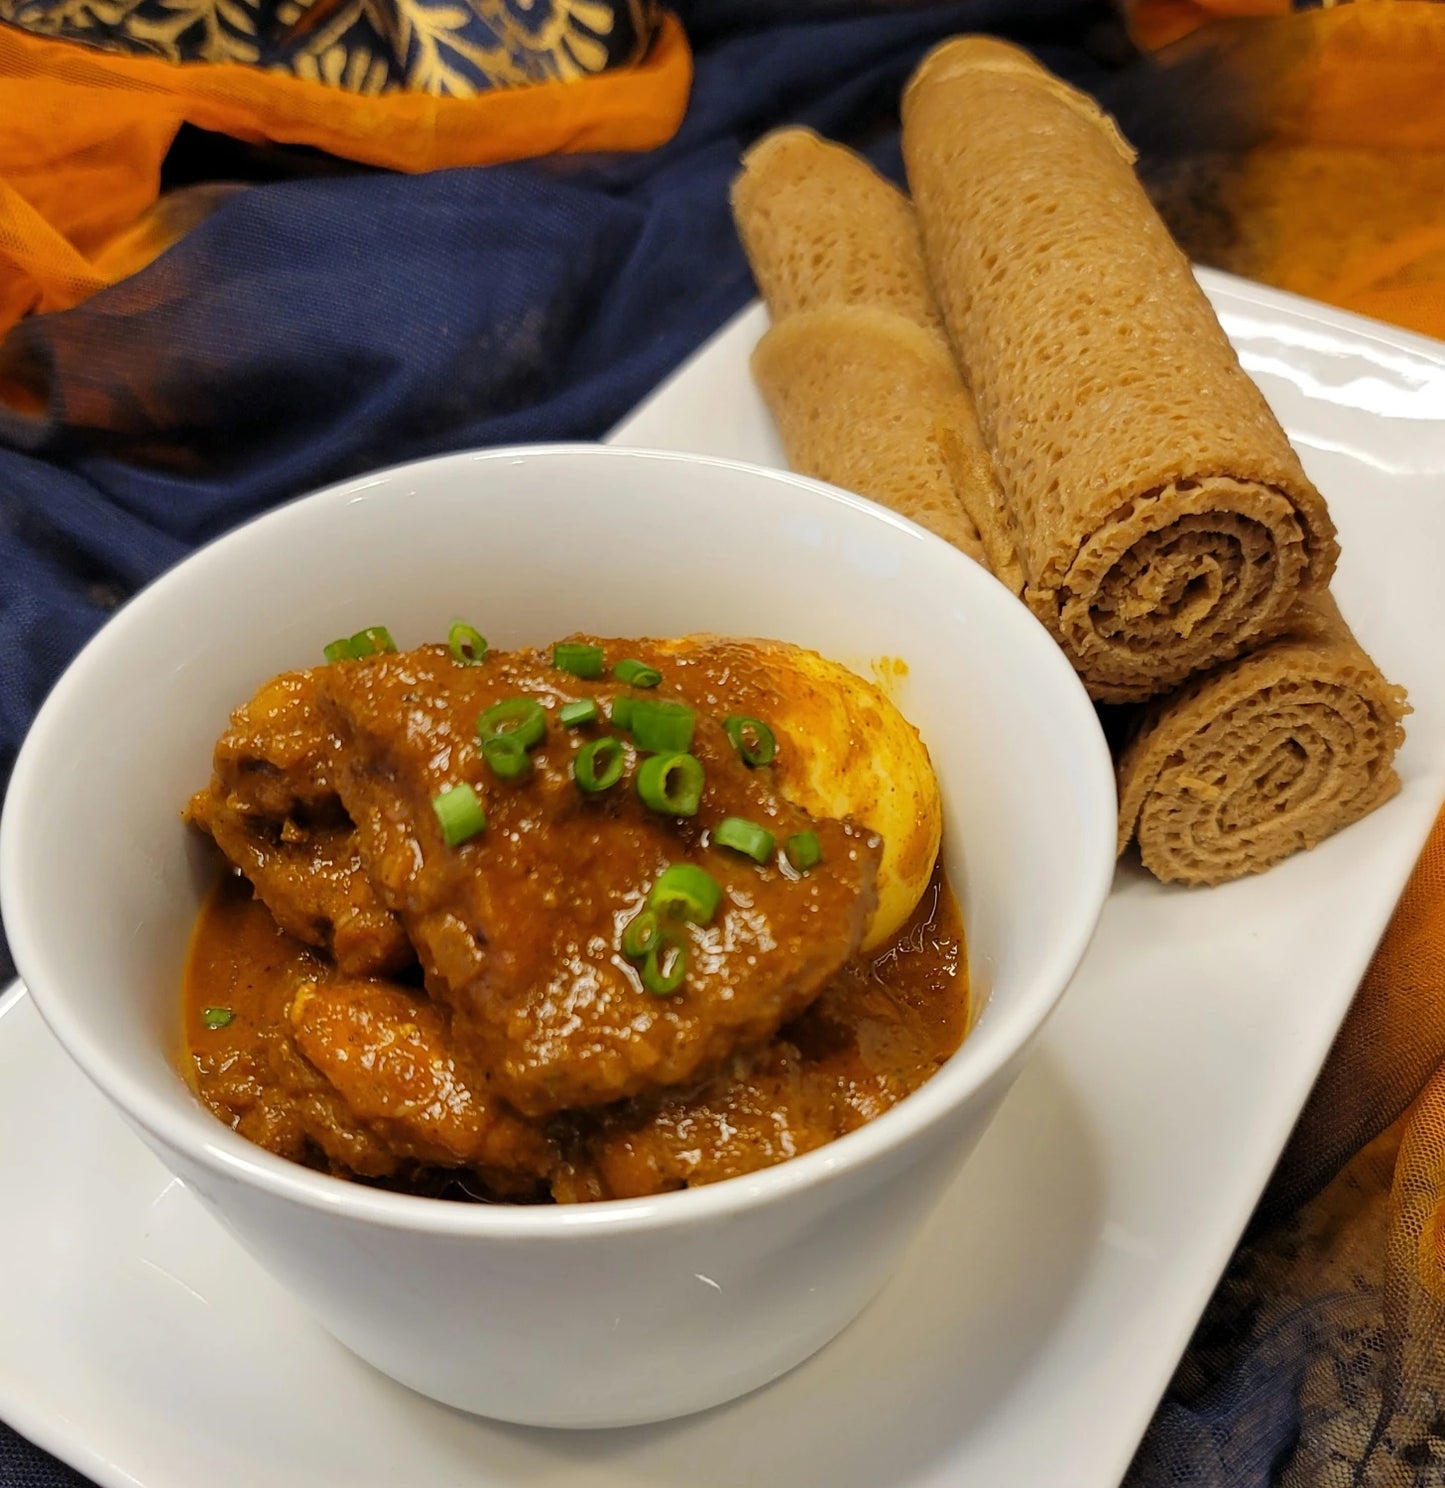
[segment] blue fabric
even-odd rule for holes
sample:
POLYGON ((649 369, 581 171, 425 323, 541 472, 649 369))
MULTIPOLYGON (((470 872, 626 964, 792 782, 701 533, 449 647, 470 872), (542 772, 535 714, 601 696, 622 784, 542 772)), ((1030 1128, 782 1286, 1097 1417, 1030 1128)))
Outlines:
MULTIPOLYGON (((38 705, 68 660, 123 600, 198 545, 288 497, 367 468, 473 445, 601 436, 754 293, 728 214, 726 192, 742 148, 765 129, 794 120, 859 145, 897 176, 896 106, 901 85, 925 49, 957 30, 993 30, 1031 44, 1051 67, 1090 88, 1107 73, 1089 45, 1118 32, 1105 0, 993 0, 884 10, 767 0, 703 0, 678 8, 698 50, 694 97, 679 137, 650 156, 558 160, 403 178, 358 170, 257 185, 233 193, 213 216, 143 273, 68 312, 24 322, 0 349, 0 367, 44 385, 46 410, 30 418, 0 414, 0 787, 38 705)), ((0 1485, 55 1488, 76 1478, 0 1426, 0 1485)), ((204 176, 205 140, 186 141, 187 171, 204 176)), ((216 158, 233 162, 235 146, 215 141, 216 158)), ((0 982, 10 974, 0 940, 0 982)))
POLYGON ((1321 1325, 1327 1312, 1358 1326, 1367 1309, 1361 1297, 1328 1298, 1316 1308, 1275 1307, 1268 1277, 1249 1275, 1237 1259, 1215 1295, 1137 1453, 1122 1488, 1274 1488, 1302 1430, 1301 1391, 1309 1361, 1326 1350, 1332 1335, 1321 1325))

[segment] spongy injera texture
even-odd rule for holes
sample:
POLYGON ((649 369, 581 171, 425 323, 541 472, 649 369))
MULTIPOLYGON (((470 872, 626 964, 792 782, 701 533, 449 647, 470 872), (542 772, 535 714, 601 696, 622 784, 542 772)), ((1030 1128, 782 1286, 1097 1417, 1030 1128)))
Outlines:
POLYGON ((788 128, 767 135, 743 156, 743 169, 730 190, 733 217, 762 295, 775 322, 797 312, 847 305, 888 309, 915 324, 943 332, 923 261, 915 218, 907 199, 858 155, 803 128, 788 128))
POLYGON ((763 336, 752 357, 752 373, 776 423, 790 468, 859 493, 919 523, 982 562, 986 554, 956 486, 940 440, 944 430, 961 425, 976 427, 974 411, 946 345, 935 335, 884 309, 842 308, 788 315, 763 336))
POLYGON ((1106 116, 1015 48, 984 38, 959 38, 930 54, 904 94, 904 151, 930 275, 993 456, 1026 585, 1025 599, 1060 642, 1096 699, 1137 702, 1276 634, 1299 598, 1328 584, 1338 552, 1329 514, 1261 395, 1243 370, 1189 268, 1134 177, 1129 151, 1106 116))
POLYGON ((982 562, 987 551, 976 518, 988 519, 1002 505, 991 460, 946 337, 927 276, 913 211, 906 198, 859 156, 804 129, 790 127, 768 135, 748 152, 730 197, 737 228, 774 323, 753 357, 753 373, 770 407, 791 468, 851 489, 920 523, 982 562))
POLYGON ((1189 682, 1174 695, 1147 706, 1119 761, 1120 850, 1136 837, 1145 867, 1162 880, 1210 885, 1264 870, 1296 851, 1309 848, 1368 813, 1400 789, 1393 759, 1404 737, 1405 693, 1385 679, 1352 635, 1330 594, 1312 595, 1297 606, 1285 633, 1255 652, 1189 682))

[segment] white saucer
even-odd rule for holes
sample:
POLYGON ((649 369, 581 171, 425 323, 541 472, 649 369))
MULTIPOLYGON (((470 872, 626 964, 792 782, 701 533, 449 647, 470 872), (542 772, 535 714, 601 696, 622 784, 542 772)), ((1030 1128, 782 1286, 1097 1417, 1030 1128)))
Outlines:
MULTIPOLYGON (((1437 577, 1445 540, 1445 346, 1225 277, 1201 275, 1247 368, 1260 382, 1332 506, 1345 549, 1335 593, 1362 642, 1413 697, 1401 796, 1364 822, 1263 877, 1207 891, 1170 890, 1125 865, 1084 968, 998 1120, 888 1289, 859 1322, 813 1361, 756 1395, 688 1421, 610 1433, 549 1433, 493 1425, 435 1406, 376 1375, 324 1335, 169 1178, 63 1057, 20 990, 0 1001, 0 1416, 108 1488, 264 1483, 269 1488, 581 1488, 923 1488, 927 1485, 1109 1487, 1118 1481, 1278 1153, 1445 793, 1445 588, 1437 577)), ((614 441, 778 462, 780 453, 745 366, 765 318, 755 307, 724 330, 615 433, 614 441)))

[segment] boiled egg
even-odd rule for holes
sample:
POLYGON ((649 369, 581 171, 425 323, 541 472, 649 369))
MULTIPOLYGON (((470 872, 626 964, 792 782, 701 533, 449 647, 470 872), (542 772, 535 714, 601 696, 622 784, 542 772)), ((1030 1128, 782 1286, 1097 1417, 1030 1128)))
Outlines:
POLYGON ((662 643, 658 648, 683 660, 705 661, 708 674, 717 680, 710 704, 724 713, 743 713, 766 722, 777 738, 777 755, 770 767, 779 794, 816 817, 852 820, 882 838, 882 855, 877 878, 878 902, 861 946, 865 952, 879 949, 904 926, 928 886, 941 841, 942 811, 938 784, 922 737, 877 684, 811 650, 781 642, 693 635, 662 643))

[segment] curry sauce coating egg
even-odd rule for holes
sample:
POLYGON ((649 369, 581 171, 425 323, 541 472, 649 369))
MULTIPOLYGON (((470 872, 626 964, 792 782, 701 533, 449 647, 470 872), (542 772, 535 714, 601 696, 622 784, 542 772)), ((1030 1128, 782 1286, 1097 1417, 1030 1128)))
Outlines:
POLYGON ((698 635, 660 643, 658 649, 684 659, 705 657, 715 675, 723 662, 730 684, 719 695, 720 712, 743 712, 769 724, 778 739, 777 756, 771 768, 780 794, 815 817, 854 820, 882 838, 883 851, 877 879, 878 904, 863 941, 864 952, 878 949, 901 929, 925 892, 938 853, 942 824, 941 796, 927 750, 919 734, 877 685, 811 650, 772 640, 740 640, 698 635))

